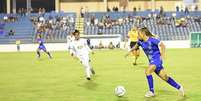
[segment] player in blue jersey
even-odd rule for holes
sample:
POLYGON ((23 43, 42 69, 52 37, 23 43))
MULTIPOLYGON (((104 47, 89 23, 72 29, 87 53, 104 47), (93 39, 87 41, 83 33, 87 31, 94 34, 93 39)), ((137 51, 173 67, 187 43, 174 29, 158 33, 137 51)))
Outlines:
POLYGON ((158 39, 153 35, 150 32, 146 27, 139 29, 138 38, 138 44, 136 44, 134 48, 133 47, 129 53, 126 54, 126 56, 128 56, 130 52, 131 52, 139 46, 141 46, 148 59, 149 63, 148 69, 147 67, 145 71, 145 72, 148 82, 149 87, 149 91, 145 94, 145 97, 151 97, 155 96, 154 89, 152 74, 154 72, 162 79, 175 88, 180 92, 183 97, 184 95, 184 93, 183 86, 179 84, 169 76, 166 73, 164 69, 163 65, 162 65, 165 54, 165 45, 158 39))
POLYGON ((41 35, 38 35, 37 42, 39 43, 39 47, 37 49, 37 54, 39 59, 41 55, 40 54, 41 49, 42 50, 46 53, 47 53, 50 59, 53 57, 51 56, 50 52, 47 51, 45 46, 44 45, 44 41, 41 37, 41 35))

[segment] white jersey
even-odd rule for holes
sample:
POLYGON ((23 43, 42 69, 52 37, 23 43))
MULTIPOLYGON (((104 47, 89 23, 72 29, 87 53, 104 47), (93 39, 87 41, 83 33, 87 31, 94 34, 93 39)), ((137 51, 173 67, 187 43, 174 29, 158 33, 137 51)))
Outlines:
POLYGON ((67 41, 68 49, 72 49, 72 42, 75 40, 74 36, 67 36, 67 41))
POLYGON ((72 43, 73 48, 77 56, 81 57, 84 56, 89 55, 89 54, 91 51, 92 50, 88 47, 87 42, 85 39, 81 39, 77 40, 74 40, 72 43))

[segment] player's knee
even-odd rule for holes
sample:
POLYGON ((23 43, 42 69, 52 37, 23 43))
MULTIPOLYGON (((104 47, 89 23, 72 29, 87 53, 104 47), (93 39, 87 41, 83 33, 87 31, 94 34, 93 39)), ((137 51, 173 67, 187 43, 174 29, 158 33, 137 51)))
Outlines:
POLYGON ((168 80, 168 76, 166 75, 160 75, 161 79, 164 79, 162 80, 167 81, 168 80))
POLYGON ((148 75, 152 74, 151 73, 151 70, 145 70, 145 74, 148 75))

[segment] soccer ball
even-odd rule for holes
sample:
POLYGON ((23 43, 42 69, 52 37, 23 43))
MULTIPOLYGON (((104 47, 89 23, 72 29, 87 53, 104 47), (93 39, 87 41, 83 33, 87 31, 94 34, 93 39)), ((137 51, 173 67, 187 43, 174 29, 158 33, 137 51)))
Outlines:
POLYGON ((119 97, 122 97, 126 92, 125 88, 122 86, 117 86, 115 89, 115 95, 119 97))

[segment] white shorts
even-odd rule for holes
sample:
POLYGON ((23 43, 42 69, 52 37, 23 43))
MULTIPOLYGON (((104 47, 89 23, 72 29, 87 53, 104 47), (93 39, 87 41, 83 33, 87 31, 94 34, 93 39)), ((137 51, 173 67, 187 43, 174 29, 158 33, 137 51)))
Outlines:
POLYGON ((90 58, 89 60, 89 55, 79 55, 78 57, 82 63, 83 64, 89 64, 90 58))

